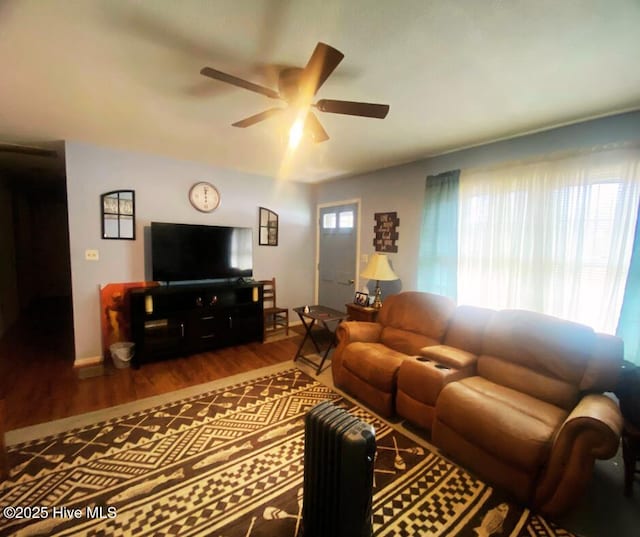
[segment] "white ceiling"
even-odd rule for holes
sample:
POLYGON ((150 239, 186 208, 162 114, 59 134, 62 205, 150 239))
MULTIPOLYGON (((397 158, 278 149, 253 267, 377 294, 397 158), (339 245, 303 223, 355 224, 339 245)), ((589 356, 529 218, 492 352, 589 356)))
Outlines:
POLYGON ((275 89, 274 66, 304 66, 319 40, 344 52, 345 58, 318 93, 317 97, 390 104, 389 116, 380 120, 317 112, 330 140, 320 144, 304 144, 287 172, 290 179, 311 182, 382 168, 473 145, 613 113, 640 108, 640 0, 149 0, 145 1, 115 0, 6 0, 0 3, 0 141, 28 143, 56 140, 74 140, 170 156, 268 176, 279 176, 284 152, 283 130, 274 118, 243 130, 230 124, 275 105, 269 98, 201 76, 200 68, 209 66, 275 89))

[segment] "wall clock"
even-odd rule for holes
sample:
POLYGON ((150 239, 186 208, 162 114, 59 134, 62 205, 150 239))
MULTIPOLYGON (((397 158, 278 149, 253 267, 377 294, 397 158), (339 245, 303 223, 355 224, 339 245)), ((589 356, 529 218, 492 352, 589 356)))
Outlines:
POLYGON ((220 195, 216 188, 211 184, 207 182, 197 182, 189 189, 189 200, 194 208, 202 212, 210 212, 216 209, 220 203, 220 195))

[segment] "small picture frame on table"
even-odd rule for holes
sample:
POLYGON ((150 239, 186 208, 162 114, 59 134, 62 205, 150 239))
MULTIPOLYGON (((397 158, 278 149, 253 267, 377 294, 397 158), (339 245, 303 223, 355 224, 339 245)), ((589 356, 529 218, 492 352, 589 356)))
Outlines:
POLYGON ((369 295, 366 293, 361 292, 357 292, 355 293, 354 302, 356 304, 365 307, 369 307, 369 295))

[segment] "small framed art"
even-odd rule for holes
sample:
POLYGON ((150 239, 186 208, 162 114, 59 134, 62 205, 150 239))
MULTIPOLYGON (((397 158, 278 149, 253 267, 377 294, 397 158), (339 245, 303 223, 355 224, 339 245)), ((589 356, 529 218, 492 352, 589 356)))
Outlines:
POLYGON ((260 207, 259 210, 259 245, 276 246, 278 245, 278 214, 266 208, 260 207))
POLYGON ((355 293, 354 302, 356 304, 365 307, 369 307, 369 295, 366 293, 361 292, 357 292, 355 293))
POLYGON ((102 239, 118 239, 135 240, 135 192, 132 190, 120 190, 105 193, 100 196, 102 223, 102 239))

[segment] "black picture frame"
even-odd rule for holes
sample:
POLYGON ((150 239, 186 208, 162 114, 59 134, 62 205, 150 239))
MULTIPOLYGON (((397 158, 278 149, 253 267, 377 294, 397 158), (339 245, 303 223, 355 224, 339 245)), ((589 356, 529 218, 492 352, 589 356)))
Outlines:
POLYGON ((118 190, 105 193, 100 196, 101 214, 101 225, 102 239, 111 240, 135 240, 135 190, 118 190))
POLYGON ((369 295, 368 293, 360 292, 356 292, 354 298, 354 304, 356 304, 360 306, 367 307, 369 306, 369 295))
POLYGON ((259 207, 259 245, 270 246, 278 246, 278 233, 279 219, 278 214, 264 207, 259 207))

